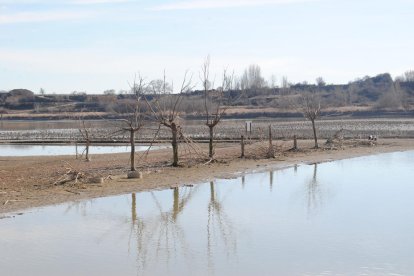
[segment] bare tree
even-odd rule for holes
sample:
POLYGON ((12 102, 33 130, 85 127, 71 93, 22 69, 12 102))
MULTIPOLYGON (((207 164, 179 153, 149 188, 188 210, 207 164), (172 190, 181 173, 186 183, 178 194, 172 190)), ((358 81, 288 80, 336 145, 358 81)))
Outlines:
POLYGON ((127 116, 118 121, 122 123, 121 131, 129 133, 130 153, 130 171, 134 172, 136 171, 135 162, 135 136, 138 131, 143 127, 144 121, 143 113, 141 111, 141 105, 143 93, 145 87, 144 78, 140 75, 134 79, 134 82, 131 86, 131 93, 133 97, 133 101, 126 104, 125 111, 127 116))
POLYGON ((407 108, 407 106, 404 102, 404 94, 402 89, 401 88, 399 79, 397 79, 390 84, 390 86, 389 90, 382 94, 380 98, 377 100, 376 104, 376 108, 381 109, 390 109, 394 110, 403 108, 407 108))
POLYGON ((395 100, 398 104, 398 108, 399 107, 403 106, 403 92, 401 88, 400 81, 395 81, 393 82, 392 83, 392 89, 393 95, 395 99, 395 100))
POLYGON ((406 82, 414 82, 414 70, 408 70, 410 71, 406 71, 404 74, 404 78, 406 82))
POLYGON ((115 95, 116 93, 115 89, 109 89, 102 92, 104 93, 102 94, 107 95, 115 95))
POLYGON ((214 155, 214 128, 219 124, 226 109, 223 105, 222 101, 224 92, 230 89, 233 82, 232 77, 229 77, 226 70, 224 70, 222 78, 222 83, 220 87, 216 90, 212 89, 212 83, 210 80, 210 59, 211 58, 207 57, 201 69, 200 78, 202 82, 204 93, 204 110, 206 118, 206 125, 209 129, 209 158, 212 159, 214 155))
POLYGON ((246 69, 245 70, 242 76, 241 81, 241 86, 242 90, 247 89, 258 89, 262 88, 267 84, 262 76, 261 71, 260 65, 252 64, 246 69))
POLYGON ((162 80, 156 80, 151 82, 148 90, 153 94, 146 94, 145 100, 154 117, 155 121, 161 125, 170 129, 172 137, 171 141, 173 153, 173 161, 172 166, 178 166, 178 144, 179 138, 182 134, 180 122, 179 111, 183 95, 187 92, 192 89, 191 82, 192 77, 187 78, 188 72, 185 73, 179 92, 176 94, 173 93, 173 85, 167 84, 165 72, 162 80))
POLYGON ((321 111, 321 105, 319 96, 316 92, 312 91, 313 92, 308 92, 300 97, 300 107, 304 116, 306 119, 311 121, 312 125, 314 140, 315 144, 315 148, 319 148, 318 143, 316 129, 315 121, 320 117, 321 111))
POLYGON ((317 76, 316 81, 317 86, 322 87, 326 85, 326 83, 322 77, 318 77, 317 76))
POLYGON ((273 89, 276 88, 277 88, 277 83, 276 85, 277 79, 277 77, 273 74, 272 74, 269 79, 269 88, 273 89))
MULTIPOLYGON (((85 147, 84 151, 85 153, 85 157, 86 161, 90 162, 89 149, 91 142, 91 137, 89 128, 86 125, 85 119, 84 118, 80 118, 80 128, 78 129, 85 143, 85 147)), ((82 154, 83 156, 83 153, 82 154)))
POLYGON ((346 90, 346 104, 351 105, 353 105, 355 95, 357 92, 357 84, 353 82, 350 82, 346 90))
POLYGON ((285 76, 283 76, 281 80, 281 84, 280 89, 282 95, 286 95, 289 94, 290 84, 287 77, 285 76))

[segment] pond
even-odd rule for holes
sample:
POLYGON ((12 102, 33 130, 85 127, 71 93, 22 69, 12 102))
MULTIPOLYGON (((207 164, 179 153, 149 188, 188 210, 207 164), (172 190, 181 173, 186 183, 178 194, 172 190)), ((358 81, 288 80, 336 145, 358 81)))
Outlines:
POLYGON ((125 195, 64 204, 26 211, 23 215, 11 214, 0 220, 0 275, 414 275, 414 172, 412 166, 414 159, 414 152, 400 152, 311 165, 302 165, 278 171, 260 172, 233 179, 219 180, 190 187, 125 195))
MULTIPOLYGON (((0 144, 0 156, 39 156, 72 155, 76 155, 76 145, 30 145, 16 144, 12 145, 0 144)), ((130 152, 130 147, 126 145, 91 145, 89 148, 89 154, 93 155, 94 154, 121 153, 130 152)), ((146 146, 136 146, 136 152, 148 150, 149 146, 145 145, 146 146)), ((82 145, 78 145, 78 154, 82 154, 86 147, 82 145)), ((165 148, 168 146, 152 146, 151 150, 165 148)))

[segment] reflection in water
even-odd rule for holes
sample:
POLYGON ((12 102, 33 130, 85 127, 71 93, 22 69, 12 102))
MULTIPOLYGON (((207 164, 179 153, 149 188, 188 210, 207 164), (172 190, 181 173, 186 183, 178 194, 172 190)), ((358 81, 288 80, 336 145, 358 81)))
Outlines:
MULTIPOLYGON (((20 144, 16 145, 10 145, 0 144, 0 156, 42 156, 71 155, 75 156, 78 152, 78 146, 80 147, 80 144, 72 145, 24 145, 20 144)), ((129 146, 125 145, 116 145, 106 146, 94 145, 89 147, 89 152, 92 154, 119 153, 128 152, 130 151, 129 146)), ((147 150, 149 146, 137 146, 135 151, 143 151, 147 150)), ((157 150, 155 149, 165 148, 165 146, 152 146, 150 150, 157 150)), ((83 146, 79 150, 79 152, 82 152, 83 146)))
MULTIPOLYGON (((177 187, 172 189, 172 208, 165 212, 155 193, 152 193, 152 198, 158 210, 158 215, 148 220, 137 215, 137 201, 135 192, 131 196, 131 235, 135 238, 137 262, 137 270, 144 273, 148 267, 154 266, 160 259, 165 260, 166 264, 170 266, 170 261, 182 258, 191 264, 193 256, 189 252, 189 245, 185 237, 184 232, 180 224, 179 217, 193 196, 198 191, 197 187, 193 188, 185 187, 177 187)), ((207 210, 206 233, 207 249, 206 247, 207 266, 209 274, 215 274, 214 259, 214 255, 220 240, 228 257, 236 254, 236 237, 230 220, 223 208, 223 204, 224 198, 220 198, 216 191, 214 182, 210 182, 210 196, 207 210)), ((130 238, 129 242, 130 246, 132 241, 130 238)))
POLYGON ((134 193, 131 194, 132 199, 131 204, 131 217, 132 223, 134 226, 137 220, 136 202, 136 194, 134 193))
POLYGON ((135 239, 137 255, 136 254, 137 271, 144 271, 146 265, 147 259, 146 257, 149 246, 147 243, 150 241, 148 236, 146 235, 151 234, 146 231, 146 225, 143 220, 138 217, 137 214, 136 194, 132 192, 131 197, 131 232, 129 242, 129 252, 131 249, 131 242, 132 242, 131 238, 134 237, 135 239))
POLYGON ((304 165, 297 169, 250 174, 238 179, 218 180, 193 187, 180 187, 169 190, 137 193, 116 197, 95 199, 92 204, 81 202, 48 207, 26 213, 22 216, 0 219, 0 275, 138 275, 383 275, 413 275, 414 223, 414 186, 410 180, 414 178, 414 172, 411 167, 414 162, 414 152, 369 157, 309 166, 304 165), (277 189, 270 190, 277 182, 277 189))
MULTIPOLYGON (((182 229, 178 221, 179 216, 182 212, 187 204, 192 198, 193 194, 197 192, 197 187, 193 189, 189 189, 186 187, 179 188, 177 187, 172 189, 173 196, 172 207, 166 211, 163 208, 161 203, 157 197, 156 193, 151 192, 152 199, 158 211, 157 215, 148 220, 137 215, 137 207, 136 194, 132 193, 131 210, 131 233, 135 238, 136 246, 137 266, 138 272, 145 272, 148 266, 156 265, 157 260, 161 259, 166 261, 168 267, 171 260, 178 258, 177 255, 182 255, 185 260, 191 262, 191 256, 188 251, 188 246, 182 229), (152 264, 147 263, 152 261, 152 264)), ((133 241, 130 239, 129 244, 133 241)))
POLYGON ((65 212, 64 210, 64 214, 70 214, 70 213, 75 211, 81 215, 83 216, 87 216, 88 214, 88 210, 90 210, 94 207, 93 206, 94 199, 90 199, 92 200, 76 201, 68 203, 65 212))
POLYGON ((270 191, 272 191, 273 187, 273 181, 274 175, 274 171, 269 171, 269 181, 270 191))
POLYGON ((214 260, 213 240, 216 245, 219 240, 223 241, 224 249, 228 258, 231 255, 236 253, 237 242, 230 218, 228 217, 223 208, 223 204, 224 198, 219 199, 219 198, 215 189, 215 185, 212 180, 210 183, 210 200, 208 206, 207 233, 207 252, 208 268, 209 274, 214 274, 215 270, 214 263, 213 258, 214 260))
POLYGON ((317 178, 317 174, 318 164, 316 163, 314 164, 313 165, 313 173, 312 177, 307 183, 307 209, 309 213, 317 209, 321 206, 323 197, 323 191, 322 191, 319 183, 317 178))
MULTIPOLYGON (((79 120, 60 120, 56 121, 50 120, 45 121, 41 120, 40 121, 34 120, 27 121, 21 120, 23 121, 7 120, 0 120, 0 123, 3 130, 43 130, 66 129, 72 129, 77 131, 79 127, 79 120)), ((105 120, 86 120, 94 128, 107 128, 113 126, 105 120)))

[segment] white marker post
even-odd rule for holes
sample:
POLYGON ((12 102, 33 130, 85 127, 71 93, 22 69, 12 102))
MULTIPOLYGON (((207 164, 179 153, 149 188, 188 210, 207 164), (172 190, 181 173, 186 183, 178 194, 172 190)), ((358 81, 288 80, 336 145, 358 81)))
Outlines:
POLYGON ((245 123, 246 137, 248 134, 249 139, 251 137, 252 129, 252 121, 246 121, 245 123))

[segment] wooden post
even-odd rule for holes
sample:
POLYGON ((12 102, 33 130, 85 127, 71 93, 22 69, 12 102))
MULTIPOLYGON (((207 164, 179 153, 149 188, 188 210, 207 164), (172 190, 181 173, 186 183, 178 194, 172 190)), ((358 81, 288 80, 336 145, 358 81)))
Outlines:
POLYGON ((241 139, 241 158, 244 158, 245 157, 244 152, 244 137, 242 134, 241 139))
POLYGON ((76 140, 75 142, 75 149, 76 159, 78 159, 78 145, 76 140))
POLYGON ((297 150, 298 149, 297 146, 297 137, 295 134, 293 138, 294 139, 293 144, 294 142, 293 146, 293 150, 297 150))
POLYGON ((274 151, 272 141, 272 133, 271 126, 270 124, 268 128, 269 130, 269 143, 268 154, 268 158, 272 158, 276 157, 274 155, 274 151))

